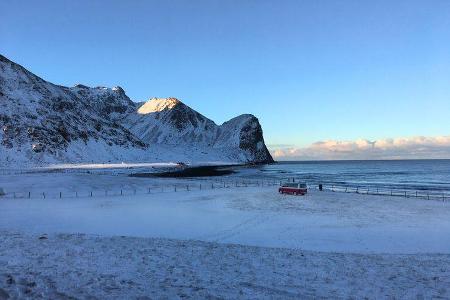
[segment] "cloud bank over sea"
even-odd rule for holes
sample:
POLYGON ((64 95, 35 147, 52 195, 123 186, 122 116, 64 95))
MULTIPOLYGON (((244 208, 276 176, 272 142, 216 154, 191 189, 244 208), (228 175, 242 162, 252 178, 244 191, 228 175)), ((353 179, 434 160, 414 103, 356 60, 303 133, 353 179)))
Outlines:
POLYGON ((293 145, 269 145, 270 150, 275 160, 335 160, 358 159, 441 159, 450 158, 450 136, 437 136, 433 137, 419 136, 413 137, 391 138, 371 141, 366 139, 360 139, 352 141, 346 141, 328 140, 316 142, 306 147, 297 147, 293 145))

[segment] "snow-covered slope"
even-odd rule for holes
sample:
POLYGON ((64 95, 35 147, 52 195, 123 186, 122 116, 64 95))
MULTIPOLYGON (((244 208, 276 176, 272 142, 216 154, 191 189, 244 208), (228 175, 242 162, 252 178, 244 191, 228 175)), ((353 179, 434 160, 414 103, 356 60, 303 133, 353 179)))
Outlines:
POLYGON ((55 85, 40 78, 19 65, 0 55, 0 165, 39 165, 53 163, 99 163, 125 161, 130 162, 142 162, 167 160, 178 161, 215 161, 245 163, 255 163, 272 162, 272 158, 264 144, 261 127, 257 119, 251 115, 243 115, 233 119, 220 126, 174 98, 160 99, 152 99, 144 103, 135 103, 128 98, 122 88, 89 87, 82 85, 77 85, 71 88, 55 85))
POLYGON ((212 121, 187 106, 177 99, 173 98, 154 98, 139 106, 135 114, 129 114, 125 123, 133 133, 147 143, 160 143, 174 145, 182 145, 180 144, 190 145, 195 144, 201 146, 212 146, 216 135, 217 125, 212 121))

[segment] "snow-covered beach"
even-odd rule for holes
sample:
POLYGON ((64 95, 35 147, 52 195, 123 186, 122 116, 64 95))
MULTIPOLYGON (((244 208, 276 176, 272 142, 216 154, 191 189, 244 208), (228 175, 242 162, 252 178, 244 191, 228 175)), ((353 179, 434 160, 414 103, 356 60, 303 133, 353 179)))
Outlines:
POLYGON ((28 190, 34 195, 47 191, 47 197, 4 198, 0 200, 0 229, 3 241, 0 247, 1 275, 0 287, 3 294, 19 298, 28 296, 50 298, 79 297, 116 298, 148 296, 152 298, 176 297, 273 298, 313 298, 317 297, 342 298, 373 298, 450 297, 450 204, 441 201, 332 192, 311 190, 305 197, 279 195, 275 186, 222 187, 208 188, 208 180, 137 178, 111 172, 62 172, 0 175, 0 182, 6 191, 28 190), (87 192, 79 197, 58 197, 59 190, 67 196, 78 189, 87 192), (184 185, 194 186, 204 184, 202 189, 183 189, 184 185), (144 192, 148 186, 153 186, 150 193, 144 192), (128 191, 122 195, 110 191, 128 191), (92 197, 86 193, 95 190, 92 197))
POLYGON ((306 251, 297 249, 273 248, 155 238, 109 237, 75 234, 48 235, 46 239, 39 239, 39 235, 19 234, 2 231, 2 243, 0 249, 0 297, 7 294, 13 298, 36 298, 59 299, 86 298, 131 299, 178 298, 279 299, 355 298, 379 299, 449 298, 450 254, 418 254, 414 255, 342 253, 306 251))

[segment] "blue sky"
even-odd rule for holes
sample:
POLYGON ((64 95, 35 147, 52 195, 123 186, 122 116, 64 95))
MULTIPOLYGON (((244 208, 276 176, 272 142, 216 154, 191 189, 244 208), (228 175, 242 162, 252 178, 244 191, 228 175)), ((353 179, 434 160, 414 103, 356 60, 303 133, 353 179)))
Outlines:
POLYGON ((318 141, 333 140, 337 141, 376 140, 417 136, 449 136, 450 130, 450 1, 233 1, 15 1, 3 0, 0 4, 0 53, 17 62, 51 82, 69 86, 79 83, 90 85, 122 86, 132 100, 145 100, 149 98, 175 96, 218 123, 242 113, 252 113, 258 116, 263 126, 266 142, 276 148, 308 147, 318 141))

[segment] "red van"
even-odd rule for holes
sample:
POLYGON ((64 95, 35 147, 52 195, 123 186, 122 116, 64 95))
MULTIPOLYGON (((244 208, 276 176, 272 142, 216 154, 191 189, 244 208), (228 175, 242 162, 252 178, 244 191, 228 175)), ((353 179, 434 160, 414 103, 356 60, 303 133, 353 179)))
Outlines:
POLYGON ((304 183, 282 183, 278 190, 280 192, 278 193, 284 194, 301 195, 305 195, 307 192, 307 185, 304 183))

